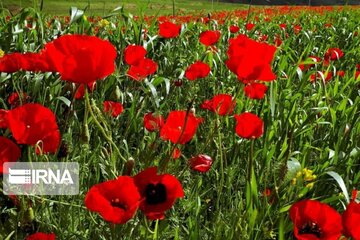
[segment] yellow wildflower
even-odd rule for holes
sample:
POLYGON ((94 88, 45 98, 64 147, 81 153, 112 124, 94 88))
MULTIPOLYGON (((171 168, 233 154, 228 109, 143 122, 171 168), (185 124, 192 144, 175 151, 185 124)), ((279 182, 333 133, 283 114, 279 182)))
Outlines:
POLYGON ((104 19, 101 19, 99 22, 99 26, 103 28, 104 28, 110 24, 108 20, 104 19))
POLYGON ((305 181, 312 181, 316 179, 317 177, 318 176, 314 175, 312 170, 305 168, 304 168, 302 172, 302 173, 304 177, 303 177, 305 181))
POLYGON ((310 182, 312 183, 309 183, 305 186, 308 188, 312 189, 314 185, 314 182, 310 182))
POLYGON ((1 48, 0 50, 0 58, 4 56, 5 54, 5 53, 1 48))

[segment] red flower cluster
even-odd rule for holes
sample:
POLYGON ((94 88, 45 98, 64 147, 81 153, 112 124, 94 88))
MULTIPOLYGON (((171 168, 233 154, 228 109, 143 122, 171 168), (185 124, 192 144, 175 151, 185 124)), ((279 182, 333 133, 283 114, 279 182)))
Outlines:
POLYGON ((241 28, 235 25, 231 25, 229 28, 230 32, 233 33, 237 33, 240 29, 241 28))
POLYGON ((3 164, 6 162, 13 162, 17 161, 21 154, 20 148, 14 143, 10 140, 4 137, 0 136, 0 174, 3 174, 3 164))
POLYGON ((75 99, 82 99, 84 97, 85 91, 85 86, 87 86, 89 92, 93 92, 95 90, 96 86, 96 82, 95 81, 87 84, 80 84, 80 85, 77 89, 75 93, 75 99))
POLYGON ((259 83, 254 83, 247 84, 244 89, 245 93, 246 96, 252 99, 263 99, 267 90, 268 89, 266 85, 259 83))
POLYGON ((20 95, 18 92, 14 92, 7 98, 8 102, 11 106, 13 108, 17 107, 21 105, 22 105, 27 102, 27 101, 30 97, 25 93, 24 92, 20 92, 20 95))
POLYGON ((0 59, 0 72, 15 72, 20 70, 48 72, 59 72, 62 80, 85 84, 104 78, 114 72, 115 68, 114 62, 116 57, 116 50, 112 44, 108 41, 102 40, 94 36, 78 35, 64 35, 53 41, 46 44, 44 49, 39 53, 28 53, 22 54, 16 53, 7 55, 0 59))
POLYGON ((116 57, 116 48, 108 41, 100 39, 94 36, 78 35, 65 35, 60 37, 52 42, 46 44, 45 48, 41 54, 45 55, 46 59, 50 62, 52 69, 60 73, 62 80, 65 80, 77 83, 87 84, 106 77, 114 72, 115 68, 114 62, 116 57))
POLYGON ((133 80, 140 81, 147 77, 148 76, 155 73, 157 69, 158 65, 152 60, 145 57, 145 56, 147 52, 142 46, 132 45, 128 45, 124 51, 124 55, 125 61, 127 64, 131 65, 127 73, 133 80))
POLYGON ((103 104, 103 110, 104 112, 109 114, 113 117, 115 118, 120 115, 123 111, 123 106, 122 104, 118 102, 108 101, 104 101, 103 104))
POLYGON ((152 113, 147 113, 144 117, 144 125, 145 129, 149 131, 150 132, 157 131, 161 129, 164 124, 164 118, 160 115, 155 115, 152 113))
POLYGON ((341 215, 337 211, 326 204, 313 200, 303 200, 294 204, 290 209, 290 217, 294 224, 294 231, 295 237, 299 240, 314 240, 319 239, 338 240, 342 234, 341 215))
POLYGON ((228 94, 219 94, 210 99, 211 100, 206 100, 201 104, 201 108, 209 110, 216 113, 221 116, 232 114, 233 111, 235 107, 236 103, 232 96, 228 94))
POLYGON ((124 224, 134 216, 138 207, 150 219, 164 219, 164 212, 172 207, 177 198, 183 197, 184 193, 181 184, 177 179, 177 178, 169 174, 157 175, 157 167, 151 167, 141 172, 132 178, 128 176, 120 176, 117 179, 94 185, 85 196, 85 206, 91 211, 97 212, 102 216, 104 220, 117 224, 124 224))
POLYGON ((255 26, 255 24, 251 23, 247 23, 245 24, 245 28, 247 31, 251 31, 255 26))
POLYGON ((249 38, 245 35, 240 35, 235 38, 230 39, 230 45, 227 54, 229 58, 226 62, 227 67, 233 72, 235 73, 240 81, 246 83, 251 82, 256 80, 267 81, 272 81, 276 79, 276 75, 272 72, 271 63, 273 59, 276 49, 276 47, 269 45, 265 43, 259 43, 249 38))
POLYGON ((346 210, 342 215, 342 219, 344 227, 344 232, 346 236, 352 237, 352 239, 356 240, 360 240, 360 223, 359 225, 360 219, 360 203, 356 203, 355 201, 351 201, 346 210))
POLYGON ((157 175, 157 167, 151 167, 141 172, 134 177, 135 183, 138 188, 140 194, 142 199, 140 205, 140 210, 150 219, 164 219, 164 212, 172 207, 175 202, 177 198, 181 198, 185 196, 181 184, 177 178, 172 175, 168 174, 157 175))
POLYGON ((160 131, 160 137, 164 140, 169 140, 175 144, 184 144, 188 142, 192 139, 195 134, 199 124, 203 121, 201 118, 196 118, 192 113, 185 111, 173 111, 169 113, 169 114, 164 125, 160 131))
POLYGON ((212 158, 210 156, 203 154, 199 154, 199 155, 192 157, 189 161, 190 168, 195 171, 202 172, 202 173, 205 172, 209 171, 213 162, 212 158))
POLYGON ((4 56, 0 58, 0 72, 4 72, 11 73, 16 72, 21 70, 26 71, 32 71, 36 72, 41 71, 43 72, 52 71, 52 70, 43 55, 38 54, 34 53, 28 53, 24 54, 16 53, 12 53, 4 56))
POLYGON ((236 119, 237 123, 235 130, 238 135, 243 138, 249 139, 258 138, 262 136, 264 129, 264 123, 257 115, 250 113, 246 112, 239 115, 234 115, 235 119, 236 119))
POLYGON ((143 59, 144 59, 147 53, 146 49, 144 47, 135 45, 130 45, 126 47, 124 51, 124 56, 125 62, 129 65, 137 65, 143 59))
POLYGON ((26 104, 9 111, 7 114, 7 119, 8 127, 11 131, 13 136, 18 144, 25 144, 33 146, 37 144, 39 148, 35 149, 37 153, 54 153, 57 151, 60 141, 60 134, 54 113, 49 109, 39 104, 35 104, 26 104))
POLYGON ((37 233, 31 235, 27 237, 26 236, 26 240, 55 240, 56 238, 55 234, 53 233, 49 233, 49 234, 41 232, 37 232, 37 233))
POLYGON ((0 109, 0 129, 4 128, 8 128, 7 116, 8 110, 2 109, 0 109))
POLYGON ((85 204, 87 208, 91 211, 97 212, 107 221, 117 224, 124 224, 134 216, 137 209, 139 205, 140 198, 140 194, 139 194, 133 178, 126 176, 121 176, 114 180, 112 180, 102 183, 94 185, 89 191, 86 195, 85 200, 85 204))
POLYGON ((303 200, 293 204, 290 210, 290 217, 294 225, 294 233, 296 238, 300 240, 322 240, 320 239, 338 240, 343 234, 347 237, 350 237, 355 240, 360 240, 360 204, 355 202, 355 198, 354 197, 347 207, 346 211, 341 215, 334 209, 329 206, 328 205, 315 200, 303 200))
POLYGON ((159 25, 159 35, 165 38, 174 38, 178 36, 180 32, 181 28, 181 25, 177 25, 171 22, 164 22, 160 24, 159 25))
POLYGON ((206 46, 208 46, 215 45, 218 41, 221 35, 220 31, 212 31, 208 30, 203 32, 200 34, 200 42, 206 46))
POLYGON ((327 61, 332 61, 340 59, 345 54, 340 50, 342 49, 336 48, 329 48, 327 52, 325 53, 324 60, 327 61))
POLYGON ((210 72, 210 68, 209 65, 200 61, 197 61, 191 65, 186 69, 185 74, 186 78, 192 81, 196 80, 200 78, 204 78, 208 76, 210 72))
POLYGON ((301 63, 299 66, 300 70, 305 71, 311 68, 312 67, 313 67, 317 64, 321 62, 321 59, 319 57, 315 56, 309 56, 306 60, 306 61, 301 63))

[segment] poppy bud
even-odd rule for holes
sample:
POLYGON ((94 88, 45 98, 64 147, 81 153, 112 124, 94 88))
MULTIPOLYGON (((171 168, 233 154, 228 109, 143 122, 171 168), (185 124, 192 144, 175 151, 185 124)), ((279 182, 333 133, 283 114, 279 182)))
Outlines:
POLYGON ((114 91, 112 93, 111 98, 115 100, 116 101, 120 101, 121 93, 119 86, 116 86, 114 91))
POLYGON ((133 158, 131 156, 126 163, 125 168, 125 174, 123 175, 131 175, 131 173, 134 167, 135 162, 133 158))
POLYGON ((213 161, 211 157, 207 155, 203 154, 200 154, 196 156, 189 159, 189 163, 192 170, 200 172, 208 172, 211 167, 213 161))
POLYGON ((23 221, 25 223, 29 223, 33 222, 34 218, 35 220, 34 212, 32 208, 33 207, 30 207, 25 211, 23 221))
POLYGON ((350 128, 348 124, 346 124, 344 131, 345 136, 348 132, 349 132, 350 128))
POLYGON ((80 138, 81 142, 85 144, 88 144, 90 140, 90 135, 89 131, 88 124, 85 123, 83 126, 82 130, 81 128, 81 133, 80 138))

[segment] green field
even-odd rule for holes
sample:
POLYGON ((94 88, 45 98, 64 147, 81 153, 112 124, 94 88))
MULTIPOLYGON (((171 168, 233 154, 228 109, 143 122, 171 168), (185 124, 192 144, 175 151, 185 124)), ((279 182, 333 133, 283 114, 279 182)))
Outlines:
MULTIPOLYGON (((68 14, 70 7, 75 6, 81 9, 87 8, 88 15, 103 15, 120 6, 124 6, 125 10, 135 14, 139 14, 142 12, 148 14, 168 14, 173 12, 173 0, 123 0, 119 1, 111 0, 102 0, 98 1, 84 0, 71 1, 67 0, 62 0, 58 1, 52 0, 43 0, 43 12, 51 14, 64 15, 68 14)), ((235 9, 244 6, 241 4, 221 3, 216 0, 213 1, 209 0, 194 1, 188 0, 175 0, 175 13, 181 13, 182 11, 191 12, 235 9)), ((2 3, 2 8, 5 8, 14 13, 18 12, 21 8, 30 7, 40 8, 41 2, 40 0, 36 1, 28 0, 4 0, 2 3)))

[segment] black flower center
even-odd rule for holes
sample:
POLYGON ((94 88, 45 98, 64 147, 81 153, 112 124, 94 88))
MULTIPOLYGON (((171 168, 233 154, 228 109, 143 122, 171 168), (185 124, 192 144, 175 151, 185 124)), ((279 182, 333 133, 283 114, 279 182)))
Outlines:
POLYGON ((166 192, 166 188, 163 184, 159 183, 155 185, 153 184, 149 184, 147 185, 145 190, 146 196, 146 202, 151 205, 153 205, 166 202, 166 197, 167 199, 166 192))
POLYGON ((312 222, 307 222, 309 223, 304 224, 300 230, 299 229, 299 234, 312 234, 319 238, 321 237, 321 233, 322 233, 320 228, 317 224, 312 222))
POLYGON ((111 205, 111 206, 119 208, 124 210, 125 212, 127 209, 127 205, 123 203, 117 198, 116 199, 112 199, 110 203, 111 205))

